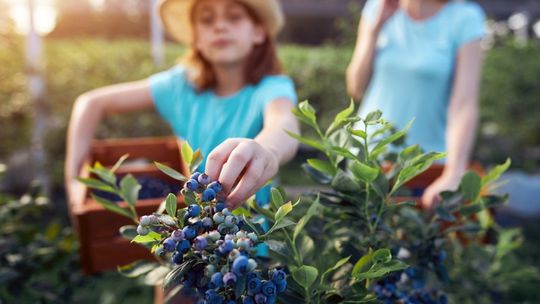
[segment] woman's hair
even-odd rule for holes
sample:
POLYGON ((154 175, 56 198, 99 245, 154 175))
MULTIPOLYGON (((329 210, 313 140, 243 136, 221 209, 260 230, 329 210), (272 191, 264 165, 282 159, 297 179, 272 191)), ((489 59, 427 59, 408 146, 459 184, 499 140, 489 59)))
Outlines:
MULTIPOLYGON (((245 79, 248 84, 257 84, 264 76, 280 74, 282 71, 281 65, 277 55, 277 51, 275 39, 270 36, 267 31, 265 41, 261 44, 254 45, 253 49, 247 59, 246 67, 244 73, 245 79)), ((215 73, 210 62, 194 47, 190 45, 190 48, 184 56, 179 61, 188 68, 188 76, 198 91, 200 92, 214 88, 218 85, 215 73)), ((260 17, 248 6, 240 4, 245 8, 253 22, 257 24, 262 24, 260 17)), ((192 9, 191 16, 191 21, 194 25, 194 20, 193 15, 194 9, 192 9)), ((194 30, 194 26, 191 28, 194 30)))

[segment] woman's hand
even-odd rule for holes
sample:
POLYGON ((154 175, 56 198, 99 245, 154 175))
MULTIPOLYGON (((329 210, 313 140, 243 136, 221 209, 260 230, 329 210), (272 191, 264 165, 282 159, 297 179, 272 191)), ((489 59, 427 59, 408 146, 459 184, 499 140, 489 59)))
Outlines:
POLYGON ((421 202, 423 209, 431 210, 435 208, 442 200, 440 193, 446 191, 453 191, 457 189, 460 183, 461 177, 457 175, 445 175, 443 174, 430 185, 426 189, 423 194, 421 202))
POLYGON ((379 7, 379 9, 374 20, 375 21, 373 25, 372 31, 376 33, 378 33, 383 26, 390 17, 392 17, 399 7, 399 0, 379 0, 381 3, 379 7))
POLYGON ((276 153, 263 146, 253 139, 237 138, 233 138, 227 140, 214 149, 209 155, 206 166, 206 172, 212 180, 218 180, 223 186, 223 191, 227 196, 226 201, 229 208, 233 209, 237 207, 251 196, 258 190, 271 178, 277 173, 279 166, 279 161, 276 153))

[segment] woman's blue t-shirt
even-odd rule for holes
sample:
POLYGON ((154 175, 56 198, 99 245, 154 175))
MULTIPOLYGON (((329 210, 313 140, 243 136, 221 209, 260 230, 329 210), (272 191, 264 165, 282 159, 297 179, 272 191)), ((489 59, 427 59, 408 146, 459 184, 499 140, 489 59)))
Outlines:
MULTIPOLYGON (((433 16, 425 20, 417 21, 410 18, 406 12, 400 9, 385 23, 377 39, 372 77, 359 111, 360 117, 365 117, 368 113, 378 109, 383 112, 383 118, 402 129, 413 117, 414 122, 407 136, 406 144, 419 144, 424 150, 440 152, 446 151, 445 137, 447 121, 447 112, 453 81, 458 50, 465 44, 482 37, 485 33, 485 16, 482 9, 475 3, 450 1, 433 16)), ((361 16, 369 23, 374 22, 381 0, 368 0, 361 16)))

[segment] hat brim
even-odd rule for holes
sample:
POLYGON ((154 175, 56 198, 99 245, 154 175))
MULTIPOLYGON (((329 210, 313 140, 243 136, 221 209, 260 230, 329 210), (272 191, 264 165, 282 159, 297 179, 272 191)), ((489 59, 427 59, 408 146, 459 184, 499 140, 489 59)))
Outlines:
MULTIPOLYGON (((163 0, 158 4, 159 14, 165 31, 174 39, 184 44, 190 45, 193 41, 193 31, 190 16, 192 8, 197 0, 163 0)), ((284 18, 281 6, 278 0, 235 0, 251 8, 259 17, 268 29, 270 35, 275 38, 279 33, 283 27, 284 23, 284 18)))

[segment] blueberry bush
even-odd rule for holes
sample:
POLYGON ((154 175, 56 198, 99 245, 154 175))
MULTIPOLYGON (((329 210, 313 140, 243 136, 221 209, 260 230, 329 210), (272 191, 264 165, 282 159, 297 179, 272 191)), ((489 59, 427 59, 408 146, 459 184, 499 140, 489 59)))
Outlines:
MULTIPOLYGON (((288 133, 302 143, 320 151, 325 159, 308 159, 303 168, 314 181, 326 186, 326 190, 306 194, 294 202, 287 202, 283 189, 273 187, 270 203, 264 208, 251 199, 235 211, 227 209, 219 182, 210 180, 204 173, 195 172, 189 178, 157 162, 158 169, 185 184, 180 192, 187 207, 178 209, 176 194, 170 193, 155 214, 138 216, 135 205, 141 187, 133 176, 127 174, 118 184, 114 172, 125 158, 121 159, 111 170, 97 164, 91 169, 100 179, 80 179, 88 186, 118 195, 130 204, 126 210, 102 197, 93 196, 108 209, 133 219, 137 225, 122 227, 121 234, 153 251, 159 263, 138 262, 119 268, 120 272, 130 277, 145 275, 149 284, 162 283, 170 298, 178 292, 201 303, 353 303, 376 302, 393 303, 502 302, 508 289, 507 280, 518 281, 538 277, 538 272, 514 260, 513 251, 520 245, 520 231, 499 228, 493 221, 492 208, 505 202, 506 196, 491 195, 489 189, 510 164, 509 160, 481 176, 472 171, 465 174, 458 189, 441 193, 442 201, 433 211, 420 209, 415 198, 407 198, 406 184, 445 155, 441 153, 422 152, 417 145, 402 147, 408 127, 399 131, 382 119, 379 110, 359 119, 355 114, 354 103, 338 113, 328 128, 322 129, 317 120, 317 113, 308 102, 303 102, 292 112, 317 135, 309 137, 288 133)), ((181 148, 183 157, 193 173, 203 156, 184 143, 181 148)))

